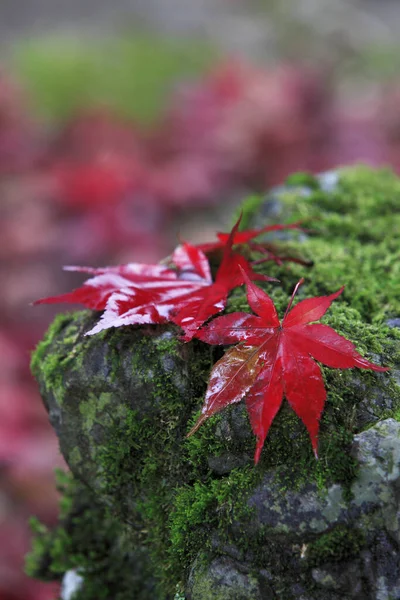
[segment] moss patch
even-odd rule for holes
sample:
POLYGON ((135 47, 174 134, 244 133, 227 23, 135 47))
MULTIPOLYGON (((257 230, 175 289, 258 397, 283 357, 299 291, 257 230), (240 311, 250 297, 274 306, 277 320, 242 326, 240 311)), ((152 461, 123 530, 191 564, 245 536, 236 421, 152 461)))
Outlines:
POLYGON ((231 525, 236 522, 245 521, 251 516, 252 512, 247 505, 248 496, 259 480, 260 474, 250 467, 245 469, 235 470, 222 479, 208 478, 204 482, 196 481, 191 485, 180 486, 176 491, 174 498, 174 505, 169 522, 171 549, 171 555, 183 564, 190 565, 200 548, 207 548, 210 543, 209 531, 218 531, 220 538, 228 542, 229 538, 228 532, 231 525))
MULTIPOLYGON (((278 218, 280 222, 303 220, 316 232, 301 243, 301 253, 315 263, 311 269, 291 263, 283 269, 273 263, 268 264, 268 274, 281 280, 283 292, 289 294, 300 277, 306 277, 306 282, 300 291, 299 297, 331 293, 343 285, 347 286, 338 301, 358 310, 363 321, 380 324, 390 317, 400 315, 400 213, 398 209, 400 202, 400 181, 390 170, 375 171, 361 167, 340 170, 337 186, 328 192, 309 184, 307 195, 295 188, 285 188, 279 193, 280 213, 278 218)), ((259 226, 263 207, 254 209, 252 221, 250 215, 253 199, 244 204, 249 226, 259 226)))
POLYGON ((210 547, 211 532, 217 528, 222 532, 227 531, 228 525, 238 518, 244 519, 250 514, 245 500, 261 474, 251 468, 233 471, 228 475, 217 480, 213 477, 203 454, 194 450, 200 443, 209 455, 218 454, 227 445, 205 432, 201 441, 189 439, 181 446, 179 440, 177 410, 170 402, 166 402, 162 410, 164 427, 160 430, 160 423, 138 418, 134 412, 128 411, 124 424, 114 430, 110 441, 99 454, 98 458, 104 472, 104 492, 115 500, 111 510, 114 515, 123 520, 134 521, 138 530, 134 535, 137 543, 144 544, 149 550, 152 568, 157 584, 157 599, 171 598, 177 582, 184 580, 200 547, 210 547), (137 501, 128 515, 118 511, 125 504, 120 496, 128 491, 137 501), (143 454, 143 444, 147 448, 143 454))
POLYGON ((31 524, 35 536, 32 550, 26 560, 26 571, 28 575, 45 580, 60 579, 68 569, 78 569, 85 577, 85 588, 75 596, 76 600, 126 600, 133 597, 145 600, 150 600, 154 591, 151 574, 143 549, 134 547, 126 528, 108 515, 104 508, 100 506, 87 488, 73 480, 71 476, 60 471, 57 476, 59 490, 63 493, 60 509, 60 523, 52 532, 33 518, 31 524))
POLYGON ((37 378, 45 379, 47 389, 53 392, 60 404, 62 403, 64 393, 63 388, 63 382, 62 369, 68 365, 78 368, 77 361, 78 354, 75 345, 79 337, 79 331, 77 315, 61 314, 54 319, 48 330, 44 339, 37 346, 32 355, 31 364, 31 370, 33 375, 37 378), (58 353, 53 346, 53 341, 64 331, 65 333, 58 353))
POLYGON ((341 526, 340 526, 327 533, 322 535, 317 539, 308 545, 306 551, 306 558, 308 566, 318 566, 327 562, 339 562, 358 555, 361 549, 365 546, 366 542, 365 537, 361 531, 341 526))

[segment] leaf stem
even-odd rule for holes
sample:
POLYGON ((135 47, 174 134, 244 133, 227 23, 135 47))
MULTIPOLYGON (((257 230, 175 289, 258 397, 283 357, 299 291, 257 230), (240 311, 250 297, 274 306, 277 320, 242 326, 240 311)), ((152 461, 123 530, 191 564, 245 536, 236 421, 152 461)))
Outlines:
POLYGON ((290 310, 295 296, 297 292, 299 287, 305 282, 304 278, 301 278, 296 285, 293 292, 290 300, 287 307, 282 323, 285 321, 286 317, 290 310))

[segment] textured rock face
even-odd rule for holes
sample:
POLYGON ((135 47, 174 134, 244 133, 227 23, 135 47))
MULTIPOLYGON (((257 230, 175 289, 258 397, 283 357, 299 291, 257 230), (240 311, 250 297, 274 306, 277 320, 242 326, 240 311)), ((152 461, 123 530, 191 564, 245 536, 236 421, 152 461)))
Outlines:
MULTIPOLYGON (((316 485, 307 483, 297 491, 288 490, 283 496, 278 473, 268 473, 249 499, 249 504, 254 507, 257 525, 267 526, 270 532, 285 534, 301 538, 305 535, 328 533, 333 527, 342 526, 371 515, 384 523, 388 531, 399 532, 396 489, 400 481, 400 423, 391 418, 378 423, 370 429, 355 436, 351 451, 359 466, 357 477, 350 488, 351 500, 345 500, 346 493, 342 485, 334 484, 328 487, 322 496, 316 485), (381 505, 384 498, 385 502, 384 510, 381 505)), ((302 555, 308 556, 305 550, 302 555)), ((398 536, 395 541, 399 542, 398 536)))
MULTIPOLYGON (((358 349, 377 363, 392 365, 392 373, 323 369, 329 396, 321 423, 319 462, 314 459, 305 429, 286 403, 282 408, 267 439, 259 466, 253 467, 254 440, 243 403, 227 409, 204 424, 193 437, 185 439, 203 399, 210 365, 221 355, 200 342, 180 344, 174 327, 124 328, 85 338, 94 318, 88 311, 59 317, 36 352, 32 362, 51 421, 59 436, 61 449, 75 477, 86 486, 94 504, 104 508, 96 513, 99 531, 112 519, 111 537, 99 540, 91 527, 85 528, 88 515, 79 513, 79 524, 46 540, 46 555, 54 556, 62 545, 64 563, 57 562, 59 571, 82 567, 85 583, 76 600, 267 600, 271 599, 332 600, 388 600, 400 597, 400 421, 400 391, 398 385, 400 358, 399 304, 397 300, 400 226, 388 237, 388 227, 400 221, 389 208, 400 201, 400 183, 388 174, 372 174, 362 170, 325 178, 322 185, 295 180, 258 207, 244 206, 244 221, 261 226, 259 214, 281 213, 281 217, 319 215, 323 234, 302 237, 301 251, 316 262, 308 273, 300 264, 287 269, 267 264, 268 274, 281 278, 281 286, 268 290, 282 315, 290 292, 300 275, 306 274, 305 295, 327 294, 348 282, 344 298, 333 305, 324 322, 355 342, 358 349), (107 575, 109 544, 114 548, 113 563, 127 567, 107 575), (94 549, 103 574, 90 568, 94 549), (375 264, 386 247, 385 270, 375 264), (87 530, 85 552, 77 532, 87 530), (141 569, 133 574, 132 565, 140 561, 141 569), (381 195, 373 205, 373 194, 381 195)), ((228 311, 245 309, 243 290, 234 291, 229 301, 228 311)))
MULTIPOLYGON (((280 586, 295 598, 332 600, 343 598, 367 599, 400 597, 399 548, 400 423, 389 418, 355 437, 352 451, 361 468, 351 488, 352 497, 346 501, 342 485, 331 485, 322 495, 315 486, 307 484, 301 489, 283 494, 277 474, 268 474, 250 496, 248 504, 256 509, 252 521, 244 527, 251 536, 263 531, 267 542, 273 540, 286 547, 285 563, 271 571, 260 568, 256 578, 250 576, 252 556, 248 556, 248 563, 238 559, 236 547, 219 547, 224 559, 217 558, 203 571, 195 565, 190 581, 193 599, 206 597, 203 590, 218 590, 222 598, 274 598, 280 586)), ((233 537, 243 535, 243 529, 236 522, 233 537)))
MULTIPOLYGON (((306 483, 296 491, 288 490, 283 494, 279 472, 266 474, 250 496, 247 504, 255 509, 250 522, 245 527, 251 536, 264 531, 267 540, 286 545, 286 560, 290 560, 290 571, 282 570, 269 575, 269 579, 276 584, 280 578, 284 587, 294 590, 300 581, 304 581, 301 597, 312 599, 356 598, 360 600, 365 599, 400 597, 399 547, 400 517, 399 495, 400 485, 400 423, 392 419, 385 419, 366 431, 355 436, 351 451, 360 468, 348 495, 341 485, 333 484, 321 493, 315 484, 306 483), (310 593, 310 584, 305 584, 309 574, 318 591, 310 593)), ((234 598, 235 586, 231 585, 238 568, 235 564, 232 549, 221 547, 221 552, 232 556, 231 563, 224 563, 225 569, 219 569, 219 562, 212 563, 206 575, 199 575, 209 579, 213 589, 233 588, 228 598, 234 598)), ((245 598, 264 598, 259 576, 259 587, 254 587, 253 596, 249 593, 245 598)), ((233 537, 243 535, 243 529, 238 522, 232 525, 233 537)), ((196 594, 196 582, 193 586, 193 598, 202 598, 201 594, 196 594)), ((247 568, 251 569, 251 558, 247 568)), ((245 567, 242 561, 239 568, 245 567)))
MULTIPOLYGON (((87 484, 95 492, 102 492, 108 503, 116 502, 108 484, 108 474, 104 472, 103 462, 111 444, 119 444, 123 442, 113 439, 114 432, 124 428, 128 418, 132 418, 132 427, 140 428, 141 423, 159 424, 169 418, 168 411, 174 411, 171 428, 176 436, 180 432, 183 437, 188 418, 193 410, 193 399, 198 392, 198 367, 196 361, 202 361, 201 353, 195 359, 193 346, 180 344, 177 339, 177 329, 161 327, 157 328, 126 328, 106 336, 84 337, 94 319, 90 313, 62 316, 53 324, 51 334, 36 356, 39 383, 50 420, 59 438, 61 450, 76 477, 87 484)), ((118 492, 121 502, 129 513, 132 508, 131 482, 120 480, 118 492)), ((138 462, 146 449, 142 440, 133 440, 134 446, 129 452, 135 452, 138 462)), ((200 387, 204 387, 203 376, 200 387)))

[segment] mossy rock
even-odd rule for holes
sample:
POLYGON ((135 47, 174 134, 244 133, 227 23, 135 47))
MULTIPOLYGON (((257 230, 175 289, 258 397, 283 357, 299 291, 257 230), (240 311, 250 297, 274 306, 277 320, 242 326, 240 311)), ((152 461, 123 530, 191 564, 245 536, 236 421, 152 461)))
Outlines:
POLYGON ((73 479, 71 475, 59 471, 57 475, 58 490, 63 494, 58 525, 54 530, 50 530, 35 519, 32 520, 32 528, 36 535, 31 552, 26 561, 27 571, 46 581, 56 579, 61 580, 67 569, 74 570, 78 574, 83 570, 91 576, 86 578, 85 587, 85 596, 102 600, 112 598, 119 600, 129 597, 155 597, 155 583, 150 568, 146 548, 132 542, 128 528, 123 526, 118 520, 111 517, 106 507, 100 503, 85 485, 73 479))
MULTIPOLYGON (((307 278, 299 297, 327 294, 346 284, 346 291, 332 306, 323 321, 353 341, 361 353, 377 363, 393 367, 390 373, 322 368, 329 396, 321 422, 319 460, 314 459, 306 429, 285 402, 269 433, 259 465, 253 466, 255 442, 243 403, 210 418, 193 437, 185 438, 201 408, 210 368, 223 351, 197 341, 181 344, 174 326, 125 327, 85 337, 98 315, 85 311, 58 317, 33 355, 32 366, 63 453, 79 486, 85 485, 94 507, 72 528, 59 527, 49 542, 49 532, 43 532, 29 561, 29 573, 42 577, 80 566, 85 582, 75 600, 179 600, 262 600, 272 598, 315 600, 400 598, 400 582, 396 567, 400 541, 397 494, 400 477, 400 388, 400 329, 395 325, 400 315, 400 182, 393 174, 354 167, 319 179, 302 176, 292 177, 286 186, 272 192, 264 199, 244 203, 243 218, 246 226, 264 226, 266 219, 312 219, 313 232, 285 234, 280 245, 300 248, 302 254, 313 261, 313 266, 268 264, 258 267, 282 282, 266 288, 283 315, 290 291, 301 276, 307 278), (106 558, 101 573, 94 566, 92 523, 98 519, 98 530, 115 525, 121 545, 119 580, 107 574, 106 558), (132 584, 131 562, 136 556, 142 578, 132 584), (75 538, 89 521, 86 550, 75 538), (47 556, 47 571, 43 572, 43 555, 47 556), (55 561, 49 548, 58 547, 55 561), (130 559, 124 563, 127 547, 130 559)), ((232 293, 226 310, 247 310, 244 289, 232 293)), ((101 556, 107 556, 107 534, 96 547, 101 556)))

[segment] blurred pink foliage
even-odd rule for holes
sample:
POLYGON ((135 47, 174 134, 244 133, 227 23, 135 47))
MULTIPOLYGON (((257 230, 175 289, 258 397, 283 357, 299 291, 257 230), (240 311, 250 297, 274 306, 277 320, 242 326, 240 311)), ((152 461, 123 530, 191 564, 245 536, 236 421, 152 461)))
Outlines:
POLYGON ((54 314, 47 306, 31 311, 28 305, 35 298, 59 294, 71 287, 71 275, 60 274, 60 264, 107 264, 137 261, 156 262, 174 247, 173 226, 179 216, 194 209, 212 209, 221 202, 228 204, 238 191, 263 192, 269 185, 281 183, 292 171, 305 170, 316 172, 362 159, 374 165, 389 164, 400 172, 400 88, 382 90, 381 98, 368 106, 360 100, 354 109, 340 104, 328 75, 299 66, 286 65, 269 71, 234 60, 218 66, 210 75, 180 90, 160 121, 151 132, 98 107, 76 115, 58 131, 44 131, 29 113, 21 90, 4 73, 0 73, 0 277, 3 282, 0 321, 0 600, 54 600, 56 589, 29 580, 21 574, 24 554, 29 548, 28 517, 32 512, 50 524, 56 520, 57 508, 52 473, 54 466, 63 464, 36 387, 29 373, 29 354, 54 314))

